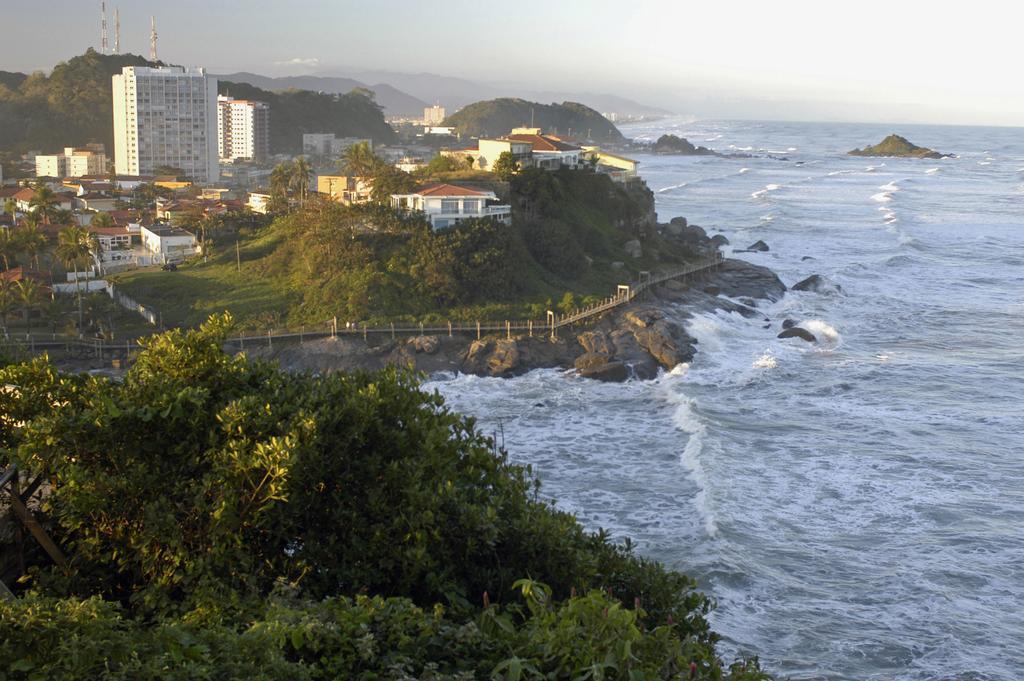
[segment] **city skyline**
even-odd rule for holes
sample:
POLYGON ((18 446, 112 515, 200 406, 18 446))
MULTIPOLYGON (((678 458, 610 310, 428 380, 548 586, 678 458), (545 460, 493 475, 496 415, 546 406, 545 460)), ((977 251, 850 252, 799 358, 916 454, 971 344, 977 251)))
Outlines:
MULTIPOLYGON (((125 6, 107 2, 108 27, 118 8, 122 52, 149 55, 150 15, 157 17, 160 58, 170 63, 207 68, 212 74, 248 71, 264 75, 325 75, 358 78, 364 71, 385 79, 388 71, 407 74, 425 72, 466 79, 497 89, 616 94, 687 116, 995 125, 1021 125, 1024 91, 1015 85, 1012 32, 1020 11, 982 0, 967 14, 915 1, 892 6, 873 0, 846 7, 793 1, 770 7, 735 1, 709 6, 679 6, 663 2, 640 2, 625 11, 610 2, 564 2, 553 8, 528 0, 511 9, 451 0, 442 16, 427 6, 395 0, 374 3, 297 1, 285 11, 269 2, 223 2, 212 4, 183 0, 172 6, 147 1, 125 6)), ((25 29, 9 34, 0 69, 22 71, 45 70, 100 43, 100 3, 54 0, 52 12, 42 15, 28 7, 13 7, 6 13, 13 24, 25 29), (34 37, 49 29, 69 36, 58 49, 34 37)))

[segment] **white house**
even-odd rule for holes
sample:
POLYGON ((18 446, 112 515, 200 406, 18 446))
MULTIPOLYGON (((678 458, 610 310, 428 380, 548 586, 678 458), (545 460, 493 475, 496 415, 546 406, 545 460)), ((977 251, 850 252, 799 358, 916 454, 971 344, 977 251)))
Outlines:
POLYGON ((396 209, 424 212, 435 230, 450 227, 465 219, 478 218, 491 218, 506 224, 511 223, 511 206, 500 203, 496 194, 492 191, 447 184, 433 184, 418 189, 408 194, 391 195, 391 206, 396 209))
POLYGON ((578 168, 584 151, 578 146, 568 143, 554 136, 542 134, 538 132, 522 132, 514 131, 506 139, 510 141, 525 142, 531 144, 533 164, 539 168, 553 170, 561 167, 578 168))
POLYGON ((255 191, 248 194, 246 206, 253 212, 265 215, 270 212, 270 205, 273 197, 269 191, 255 191))
POLYGON ((172 262, 181 262, 187 257, 197 253, 199 248, 197 241, 194 235, 182 229, 162 224, 148 226, 142 225, 140 231, 142 243, 146 250, 154 255, 154 260, 165 263, 172 262))

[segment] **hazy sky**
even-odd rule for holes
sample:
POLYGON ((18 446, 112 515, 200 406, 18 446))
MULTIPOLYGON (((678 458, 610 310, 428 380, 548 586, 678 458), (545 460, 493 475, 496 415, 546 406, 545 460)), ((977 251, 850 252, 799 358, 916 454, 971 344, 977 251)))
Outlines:
MULTIPOLYGON (((775 0, 771 1, 535 0, 496 3, 485 0, 377 0, 373 2, 298 0, 201 0, 109 1, 108 18, 113 43, 113 6, 120 6, 122 50, 148 54, 149 15, 157 16, 160 58, 176 63, 205 66, 217 73, 246 70, 269 75, 350 75, 362 69, 428 72, 485 81, 527 83, 534 89, 610 92, 693 115, 1024 125, 1024 79, 1021 75, 1020 33, 1024 11, 1008 0, 959 2, 904 0, 775 0)), ((41 70, 99 43, 99 1, 49 0, 45 3, 5 1, 0 17, 0 70, 41 70)))

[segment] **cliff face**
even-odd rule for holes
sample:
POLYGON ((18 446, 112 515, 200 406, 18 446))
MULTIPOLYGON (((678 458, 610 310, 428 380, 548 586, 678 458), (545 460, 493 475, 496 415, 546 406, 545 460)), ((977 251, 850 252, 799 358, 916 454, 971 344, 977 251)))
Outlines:
POLYGON ((896 134, 892 134, 876 145, 850 151, 848 154, 854 156, 883 157, 896 157, 917 158, 938 159, 952 156, 952 154, 945 154, 926 148, 915 145, 905 138, 896 134))

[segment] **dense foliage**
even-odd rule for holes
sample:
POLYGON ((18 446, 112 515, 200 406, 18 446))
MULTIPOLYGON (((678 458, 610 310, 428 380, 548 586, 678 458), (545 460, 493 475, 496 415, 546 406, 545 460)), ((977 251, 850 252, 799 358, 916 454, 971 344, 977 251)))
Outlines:
POLYGON ((44 526, 69 556, 69 568, 60 571, 31 554, 18 601, 0 603, 0 651, 10 679, 147 678, 371 679, 454 678, 560 679, 763 678, 755 664, 723 673, 705 617, 711 605, 687 577, 635 556, 631 548, 583 530, 573 517, 540 500, 529 470, 514 465, 465 418, 449 412, 438 395, 421 391, 411 375, 395 372, 324 376, 292 375, 220 351, 229 320, 217 318, 196 331, 152 337, 123 381, 59 374, 43 359, 0 369, 0 414, 0 455, 50 482, 36 509, 44 526))
POLYGON ((113 151, 112 104, 112 76, 120 72, 124 66, 146 66, 152 64, 140 56, 129 54, 103 55, 90 48, 82 55, 56 65, 49 75, 38 72, 27 76, 15 87, 10 87, 18 78, 8 77, 0 88, 0 148, 21 151, 32 149, 52 153, 66 146, 77 146, 92 142, 104 142, 109 154, 113 151))
POLYGON ((389 143, 396 139, 395 131, 386 123, 381 107, 375 102, 372 91, 360 89, 344 94, 319 93, 305 90, 268 91, 246 83, 218 81, 218 92, 240 99, 249 99, 266 102, 270 105, 270 153, 302 153, 302 134, 307 133, 332 133, 339 137, 371 138, 375 143, 389 143))
MULTIPOLYGON (((293 199, 294 210, 240 244, 237 260, 234 242, 210 250, 208 262, 191 263, 175 272, 143 271, 116 275, 117 286, 139 301, 161 311, 165 322, 195 325, 212 313, 230 310, 248 327, 264 328, 320 324, 337 316, 339 320, 372 322, 540 318, 568 290, 578 297, 606 296, 634 272, 680 262, 692 256, 683 243, 662 237, 653 227, 653 198, 642 184, 624 186, 591 171, 546 172, 530 168, 513 175, 510 185, 491 181, 490 187, 510 198, 513 225, 469 219, 452 228, 431 232, 422 216, 397 214, 386 205, 343 206, 311 196, 302 207, 293 199), (632 258, 624 247, 629 240, 643 240, 644 258, 632 258)), ((415 179, 389 166, 387 184, 403 191, 415 179)))
POLYGON ((577 137, 607 142, 620 142, 624 140, 620 131, 597 111, 582 104, 570 102, 543 104, 515 98, 500 98, 471 104, 446 118, 444 125, 455 127, 458 133, 471 137, 507 135, 513 128, 531 125, 542 128, 545 133, 577 137))
MULTIPOLYGON (((142 66, 159 65, 133 54, 103 55, 90 48, 82 55, 58 64, 49 75, 0 73, 0 149, 20 151, 36 149, 50 154, 66 146, 79 146, 91 142, 104 142, 109 154, 113 153, 112 104, 112 76, 120 72, 124 66, 142 66)), ((274 93, 245 84, 220 82, 219 91, 240 98, 250 98, 268 102, 271 106, 271 149, 273 153, 301 152, 302 132, 325 132, 339 135, 371 138, 378 142, 392 142, 395 136, 369 91, 357 90, 345 95, 320 94, 301 90, 274 93)))

